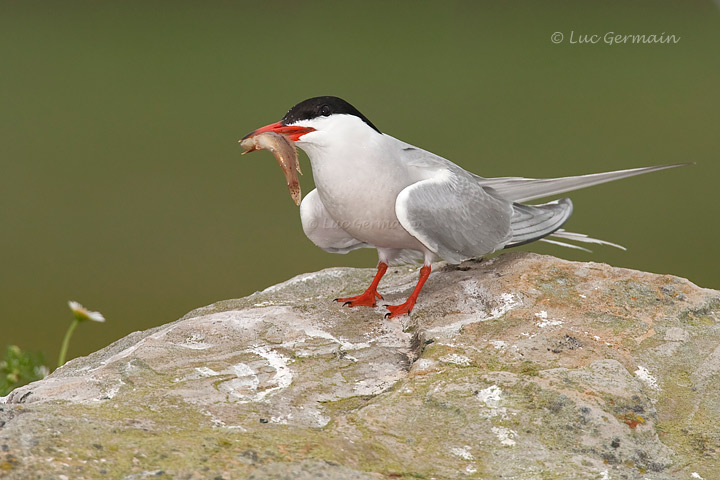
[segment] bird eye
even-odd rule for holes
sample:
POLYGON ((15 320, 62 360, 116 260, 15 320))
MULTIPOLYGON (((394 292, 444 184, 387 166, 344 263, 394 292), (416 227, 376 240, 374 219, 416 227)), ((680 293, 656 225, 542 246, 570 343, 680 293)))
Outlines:
POLYGON ((331 110, 329 106, 327 105, 323 105, 320 110, 321 115, 325 116, 329 116, 331 114, 331 110))

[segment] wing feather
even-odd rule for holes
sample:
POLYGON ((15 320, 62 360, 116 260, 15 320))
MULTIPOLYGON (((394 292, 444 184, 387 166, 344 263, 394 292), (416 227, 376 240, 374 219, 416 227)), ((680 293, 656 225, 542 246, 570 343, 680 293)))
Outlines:
POLYGON ((395 206, 396 214, 402 226, 431 251, 451 263, 459 263, 467 259, 481 256, 502 248, 510 239, 512 234, 510 223, 513 212, 512 204, 491 194, 480 186, 469 175, 461 175, 448 171, 441 171, 431 178, 414 183, 401 191, 397 198, 395 206))
POLYGON ((534 241, 551 234, 560 228, 568 219, 572 213, 573 208, 570 199, 566 198, 540 205, 526 205, 517 203, 513 204, 513 215, 511 221, 512 237, 506 247, 519 246, 534 241))
POLYGON ((490 187, 502 197, 515 202, 524 202, 588 187, 633 176, 682 166, 687 166, 692 164, 674 164, 630 169, 592 174, 559 178, 539 179, 516 177, 508 177, 486 178, 475 176, 480 185, 490 187))

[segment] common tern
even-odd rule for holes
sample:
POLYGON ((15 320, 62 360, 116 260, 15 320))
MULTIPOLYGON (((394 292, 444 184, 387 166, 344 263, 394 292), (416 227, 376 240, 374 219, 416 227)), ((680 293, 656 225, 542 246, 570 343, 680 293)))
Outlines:
POLYGON ((300 213, 303 231, 314 244, 328 252, 344 253, 361 248, 376 248, 378 253, 377 273, 368 289, 360 295, 335 299, 345 305, 375 307, 381 296, 376 290, 389 265, 417 260, 424 261, 416 287, 403 304, 386 306, 390 318, 410 313, 431 271, 431 263, 439 259, 455 264, 503 249, 541 240, 569 247, 581 247, 545 237, 623 247, 604 241, 561 229, 571 214, 574 206, 568 197, 537 205, 523 204, 530 201, 632 176, 685 165, 679 164, 647 167, 561 178, 539 179, 516 177, 485 178, 467 171, 451 161, 383 133, 366 117, 345 100, 330 95, 308 99, 292 107, 281 120, 251 132, 244 139, 267 132, 282 134, 308 154, 316 187, 301 200, 300 213))

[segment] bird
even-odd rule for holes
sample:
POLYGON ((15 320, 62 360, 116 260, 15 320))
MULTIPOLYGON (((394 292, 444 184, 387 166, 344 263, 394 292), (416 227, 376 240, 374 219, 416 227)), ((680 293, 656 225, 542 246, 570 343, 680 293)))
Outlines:
POLYGON ((561 229, 574 210, 569 197, 540 204, 530 204, 526 202, 632 176, 687 165, 677 164, 645 167, 559 178, 481 177, 442 157, 381 132, 368 118, 347 101, 335 96, 319 96, 302 101, 291 108, 279 121, 257 129, 247 135, 244 139, 266 132, 282 134, 306 153, 309 159, 316 188, 303 198, 299 207, 303 231, 314 244, 327 252, 343 254, 361 248, 376 248, 378 255, 377 272, 368 288, 362 294, 334 299, 349 307, 375 307, 383 297, 378 291, 379 283, 391 265, 422 261, 417 284, 405 302, 397 305, 385 305, 387 319, 412 313, 422 288, 430 275, 432 263, 439 260, 454 264, 488 255, 493 252, 541 240, 572 248, 584 248, 549 238, 622 247, 612 243, 561 229))

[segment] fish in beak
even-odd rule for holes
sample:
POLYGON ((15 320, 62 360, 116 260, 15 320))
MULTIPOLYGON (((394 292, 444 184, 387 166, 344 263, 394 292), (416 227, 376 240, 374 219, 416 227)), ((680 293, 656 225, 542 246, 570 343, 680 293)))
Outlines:
POLYGON ((274 155, 284 174, 291 197, 298 207, 302 197, 298 177, 298 173, 302 174, 299 163, 297 150, 294 143, 302 135, 315 129, 308 127, 286 127, 279 122, 261 128, 247 135, 239 142, 245 150, 243 154, 258 150, 268 150, 274 155))

